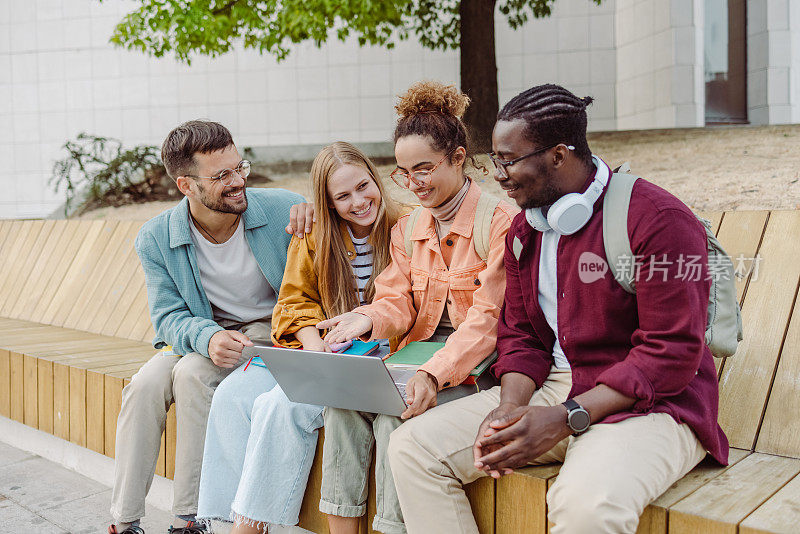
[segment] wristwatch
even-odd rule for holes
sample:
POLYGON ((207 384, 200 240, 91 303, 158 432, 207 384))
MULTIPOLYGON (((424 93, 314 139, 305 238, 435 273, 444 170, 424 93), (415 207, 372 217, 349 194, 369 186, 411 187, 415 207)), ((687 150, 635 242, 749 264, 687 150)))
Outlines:
POLYGON ((591 421, 589 414, 580 404, 573 399, 569 399, 561 404, 567 409, 567 424, 573 432, 573 436, 578 436, 585 432, 589 428, 591 421))

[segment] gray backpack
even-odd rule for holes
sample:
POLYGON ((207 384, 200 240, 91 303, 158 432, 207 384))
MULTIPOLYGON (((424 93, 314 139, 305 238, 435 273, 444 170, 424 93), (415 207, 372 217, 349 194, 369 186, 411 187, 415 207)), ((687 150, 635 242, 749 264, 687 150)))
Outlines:
MULTIPOLYGON (((716 237, 709 221, 698 217, 706 229, 708 253, 708 265, 714 267, 709 301, 705 341, 714 356, 720 358, 732 356, 736 352, 738 344, 743 338, 742 319, 736 293, 733 262, 730 257, 723 249, 716 237)), ((624 290, 632 294, 636 293, 634 281, 635 267, 627 229, 629 203, 633 186, 639 177, 631 174, 627 163, 615 170, 604 197, 603 214, 603 233, 605 253, 610 268, 616 279, 624 290)))

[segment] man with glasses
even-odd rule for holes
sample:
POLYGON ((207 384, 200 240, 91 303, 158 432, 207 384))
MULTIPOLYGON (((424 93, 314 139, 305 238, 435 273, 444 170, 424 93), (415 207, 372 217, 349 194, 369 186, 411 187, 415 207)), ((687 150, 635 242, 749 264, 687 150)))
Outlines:
POLYGON ((217 122, 189 121, 171 131, 162 145, 162 161, 185 199, 148 222, 141 229, 135 243, 145 274, 151 318, 156 332, 155 347, 162 350, 147 362, 124 389, 116 436, 116 465, 111 512, 115 522, 108 530, 109 534, 141 534, 139 522, 145 511, 145 498, 153 479, 168 408, 175 402, 177 422, 173 509, 176 525, 168 532, 189 534, 204 531, 195 521, 206 425, 214 389, 241 361, 243 348, 270 337, 270 320, 282 279, 290 236, 283 231, 289 219, 289 207, 304 201, 301 196, 281 189, 246 189, 251 163, 241 158, 229 131, 217 122))
POLYGON ((492 368, 502 385, 433 409, 399 427, 391 436, 388 455, 408 533, 433 532, 478 533, 463 486, 484 475, 498 478, 528 464, 562 463, 557 479, 546 495, 552 534, 635 533, 644 508, 708 455, 720 463, 727 463, 728 441, 717 423, 718 391, 715 367, 705 337, 710 280, 707 276, 707 241, 704 227, 682 202, 664 190, 642 179, 635 181, 630 197, 627 226, 632 251, 639 264, 635 296, 622 289, 605 259, 604 236, 603 193, 619 176, 590 151, 586 136, 588 98, 579 98, 561 86, 543 85, 528 90, 510 100, 500 112, 492 137, 497 182, 522 209, 508 230, 504 260, 507 278, 505 301, 498 323, 497 362, 492 368), (691 280, 681 273, 683 260, 698 257, 704 272, 691 280))

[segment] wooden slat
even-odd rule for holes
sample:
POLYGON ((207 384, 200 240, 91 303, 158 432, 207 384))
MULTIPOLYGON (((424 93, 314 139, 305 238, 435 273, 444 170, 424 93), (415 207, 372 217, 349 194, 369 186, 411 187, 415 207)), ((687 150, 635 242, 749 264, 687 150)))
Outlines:
POLYGON ((49 300, 46 310, 38 320, 48 324, 62 324, 75 301, 87 284, 95 283, 90 277, 92 270, 102 256, 101 255, 118 223, 114 221, 95 221, 83 241, 62 283, 49 300))
POLYGON ((695 213, 699 217, 706 219, 710 221, 712 225, 712 229, 716 235, 718 233, 723 217, 723 212, 712 212, 700 211, 695 213))
POLYGON ((127 231, 118 238, 118 249, 111 263, 107 267, 106 271, 102 279, 98 279, 90 298, 91 307, 85 310, 70 327, 94 332, 98 332, 113 307, 115 300, 124 289, 131 276, 130 261, 138 261, 133 246, 133 242, 138 231, 138 224, 128 225, 122 222, 119 226, 127 231))
POLYGON ((465 491, 470 503, 478 528, 479 534, 493 534, 495 531, 495 503, 496 481, 490 477, 483 477, 465 486, 465 491))
POLYGON ((5 281, 5 288, 0 291, 6 298, 1 300, 0 310, 10 310, 18 299, 21 292, 27 280, 31 275, 32 271, 30 267, 35 264, 39 256, 43 253, 46 242, 55 225, 55 221, 28 221, 24 224, 29 227, 26 240, 17 246, 22 246, 21 250, 11 251, 8 257, 16 259, 7 265, 8 276, 5 281))
POLYGON ((116 271, 116 266, 121 254, 127 254, 128 246, 125 241, 132 231, 139 223, 124 220, 117 225, 103 252, 99 261, 95 264, 89 277, 94 283, 87 285, 74 302, 69 314, 61 325, 68 328, 76 328, 83 318, 85 310, 89 309, 96 300, 96 295, 101 295, 116 271))
MULTIPOLYGON (((751 259, 756 257, 767 219, 767 212, 761 211, 727 212, 720 228, 718 238, 723 246, 734 262, 734 266, 737 267, 737 258, 751 259)), ((738 298, 741 303, 745 287, 751 276, 747 275, 741 278, 737 276, 735 280, 738 298)))
POLYGON ((24 411, 24 416, 23 423, 34 428, 38 428, 38 395, 37 391, 38 381, 37 361, 34 357, 23 355, 23 391, 24 399, 23 403, 24 411))
POLYGON ((86 431, 87 415, 87 378, 86 369, 71 368, 69 370, 69 440, 79 446, 86 447, 87 439, 86 431))
MULTIPOLYGON (((736 275, 734 280, 737 293, 737 298, 740 304, 744 302, 745 290, 751 278, 751 273, 746 272, 747 268, 753 263, 747 259, 756 258, 768 217, 768 212, 762 211, 745 211, 743 212, 728 212, 718 229, 717 235, 721 243, 734 262, 734 269, 739 268, 740 272, 736 275)), ((723 363, 722 359, 715 358, 714 361, 718 374, 723 363)))
POLYGON ((68 366, 55 362, 53 366, 53 434, 57 437, 61 438, 65 440, 70 440, 70 433, 69 418, 70 414, 69 399, 69 391, 70 375, 68 366))
POLYGON ((669 534, 692 534, 697 533, 720 534, 725 533, 736 534, 738 524, 796 475, 800 472, 800 460, 754 453, 737 463, 721 475, 713 479, 671 508, 669 514, 669 534))
POLYGON ((54 434, 54 379, 53 366, 52 362, 41 359, 36 359, 37 371, 37 399, 38 429, 51 434, 54 434))
POLYGON ((11 414, 11 380, 10 359, 10 355, 8 351, 4 349, 0 349, 0 416, 10 418, 11 414))
POLYGON ((104 407, 105 403, 104 394, 105 390, 104 375, 101 373, 90 371, 86 371, 86 447, 103 455, 105 451, 105 420, 104 407))
POLYGON ((723 366, 720 381, 720 404, 719 421, 732 446, 749 449, 755 445, 756 433, 765 405, 800 275, 800 247, 786 246, 786 236, 800 235, 800 211, 794 212, 773 212, 769 220, 760 251, 767 260, 760 265, 757 283, 750 283, 742 310, 743 320, 747 330, 735 356, 727 359, 723 366))
POLYGON ((165 433, 165 478, 174 479, 175 465, 175 456, 177 432, 177 425, 175 404, 173 403, 170 407, 167 415, 165 433))
POLYGON ((764 417, 757 439, 756 451, 800 458, 800 423, 797 418, 800 413, 800 347, 800 306, 796 303, 778 365, 764 417))
POLYGON ((720 466, 714 461, 708 458, 695 467, 691 472, 675 483, 665 492, 648 506, 640 517, 637 534, 667 534, 668 524, 668 509, 713 479, 719 476, 751 453, 741 449, 730 449, 729 460, 729 465, 724 467, 720 466))
POLYGON ((77 253, 86 237, 91 236, 93 231, 99 231, 99 227, 95 226, 97 222, 89 221, 79 221, 65 247, 60 259, 52 270, 46 284, 39 295, 35 299, 35 305, 31 306, 34 302, 32 298, 23 318, 31 320, 40 320, 46 311, 52 297, 63 282, 71 267, 77 253))
POLYGON ((124 318, 119 321, 118 327, 113 335, 124 338, 146 341, 148 342, 152 341, 153 336, 151 335, 144 337, 144 330, 151 325, 146 290, 144 290, 136 295, 124 318))
POLYGON ((36 259, 25 265, 25 269, 29 271, 23 283, 18 283, 0 313, 4 316, 15 318, 25 318, 25 310, 30 306, 35 305, 35 300, 39 298, 51 275, 66 248, 69 241, 63 237, 68 228, 66 223, 54 225, 46 238, 36 259))
POLYGON ((547 527, 547 514, 545 497, 548 487, 548 480, 554 479, 560 469, 560 463, 541 466, 529 467, 517 470, 512 474, 501 477, 496 483, 496 507, 495 530, 496 534, 505 534, 540 533, 545 531, 547 527))
POLYGON ((4 267, 5 275, 0 286, 0 316, 10 316, 9 312, 15 302, 26 279, 31 273, 31 266, 35 264, 35 259, 30 256, 39 252, 41 247, 34 247, 44 225, 36 225, 19 222, 15 224, 13 240, 4 253, 6 258, 19 258, 23 261, 13 261, 4 267))
POLYGON ((98 332, 104 335, 114 336, 128 316, 128 312, 132 310, 136 313, 140 313, 143 308, 138 304, 141 302, 137 297, 142 296, 146 296, 146 292, 144 276, 140 269, 137 256, 131 277, 125 290, 119 298, 118 303, 113 306, 103 326, 98 332))
POLYGON ((120 410, 123 385, 123 379, 108 374, 104 376, 104 411, 105 455, 112 458, 115 458, 115 445, 117 420, 120 410))
POLYGON ((741 523, 739 527, 739 534, 786 533, 796 533, 800 528, 800 481, 799 474, 764 503, 741 523))
POLYGON ((120 305, 120 301, 139 264, 138 257, 131 246, 124 258, 117 264, 115 272, 110 283, 101 294, 96 294, 93 303, 93 309, 86 311, 82 320, 78 323, 77 328, 93 332, 100 333, 109 317, 115 308, 120 305))

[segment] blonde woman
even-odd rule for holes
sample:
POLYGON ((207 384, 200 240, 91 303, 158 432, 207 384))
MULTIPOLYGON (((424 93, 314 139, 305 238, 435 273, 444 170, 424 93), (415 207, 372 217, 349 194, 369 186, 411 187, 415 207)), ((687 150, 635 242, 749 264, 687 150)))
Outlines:
MULTIPOLYGON (((302 238, 295 236, 290 243, 283 280, 272 318, 272 342, 286 347, 320 351, 331 351, 314 325, 325 319, 370 302, 374 293, 374 278, 390 261, 389 247, 390 231, 399 216, 398 205, 385 196, 376 168, 364 154, 348 143, 338 142, 323 149, 314 160, 311 173, 315 204, 319 207, 313 231, 302 238)), ((317 441, 317 429, 323 425, 322 407, 290 402, 265 367, 241 366, 220 384, 213 399, 207 430, 197 517, 203 520, 233 520, 232 534, 266 532, 268 525, 292 525, 297 523, 303 496, 317 441)))
MULTIPOLYGON (((397 168, 391 178, 416 196, 422 207, 411 230, 411 217, 402 217, 391 232, 391 263, 375 280, 376 293, 373 302, 318 324, 319 328, 331 328, 324 340, 333 344, 365 335, 371 338, 400 337, 400 348, 411 341, 444 341, 446 345, 432 356, 406 385, 408 407, 401 419, 417 416, 436 405, 438 391, 462 383, 473 368, 495 350, 498 319, 505 291, 504 249, 506 233, 517 210, 504 201, 486 199, 480 188, 463 172, 468 149, 466 128, 460 119, 467 107, 470 99, 454 87, 435 82, 419 82, 402 95, 396 108, 399 118, 394 135, 397 168), (482 258, 472 229, 488 226, 488 254, 482 258), (476 217, 486 224, 475 225, 476 217), (485 210, 479 206, 495 206, 485 210)), ((372 528, 388 534, 406 532, 386 454, 390 433, 402 423, 400 418, 334 409, 325 411, 325 438, 324 448, 321 511, 328 513, 331 534, 357 534, 359 517, 365 513, 371 444, 376 441, 376 465, 377 511, 372 528)))

